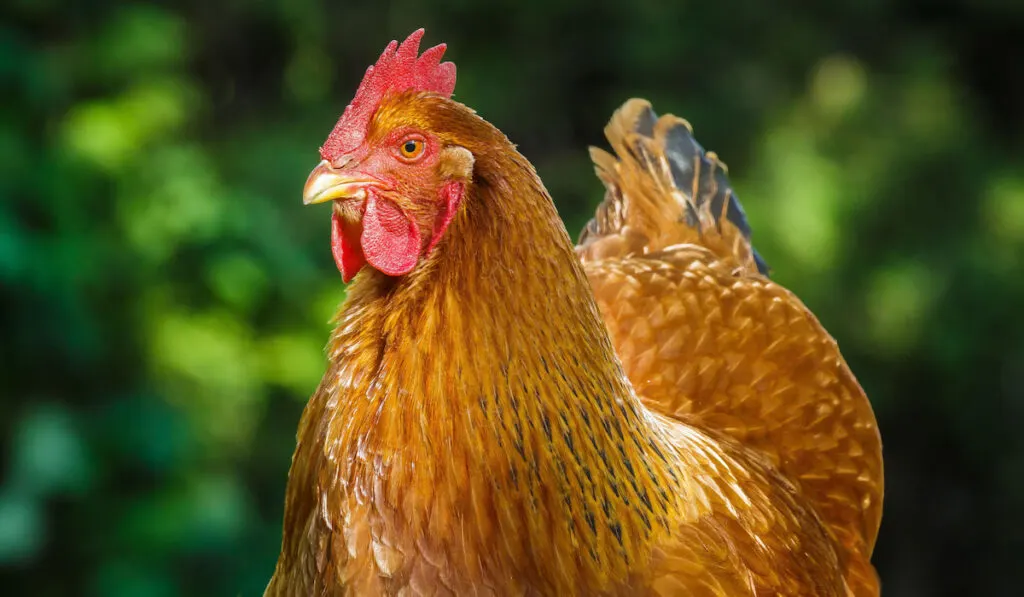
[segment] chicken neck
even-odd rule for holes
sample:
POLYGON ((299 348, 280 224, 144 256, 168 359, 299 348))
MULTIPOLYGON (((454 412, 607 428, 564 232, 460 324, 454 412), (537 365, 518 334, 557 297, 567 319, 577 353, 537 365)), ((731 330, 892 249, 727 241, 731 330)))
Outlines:
POLYGON ((393 546, 415 537, 429 539, 430 549, 463 561, 466 571, 518 569, 537 578, 588 579, 599 584, 622 582, 657 535, 667 528, 678 484, 666 438, 636 398, 616 356, 572 244, 548 194, 529 163, 508 143, 501 149, 478 155, 466 203, 443 239, 417 270, 398 280, 367 269, 353 283, 328 348, 330 367, 302 420, 299 451, 318 452, 321 469, 302 490, 329 494, 310 503, 330 503, 337 496, 356 496, 373 511, 372 536, 388 535, 393 546))

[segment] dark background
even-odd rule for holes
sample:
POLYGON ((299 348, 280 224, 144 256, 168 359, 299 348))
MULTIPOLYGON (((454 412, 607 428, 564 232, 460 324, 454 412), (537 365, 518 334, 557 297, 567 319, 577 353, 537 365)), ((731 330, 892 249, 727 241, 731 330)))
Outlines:
POLYGON ((632 95, 691 120, 702 143, 727 161, 755 231, 754 239, 780 282, 795 290, 833 333, 874 404, 884 438, 887 485, 885 515, 875 558, 887 596, 1017 594, 1024 543, 1024 149, 1024 3, 1008 1, 655 2, 559 1, 328 3, 311 0, 127 2, 6 0, 0 30, 0 389, 0 582, 5 595, 147 597, 261 594, 277 556, 285 479, 299 413, 322 373, 328 319, 345 292, 328 251, 328 210, 301 207, 300 190, 330 127, 387 41, 426 26, 426 45, 446 41, 460 72, 456 96, 506 132, 537 166, 574 236, 602 194, 586 155, 613 109, 632 95))

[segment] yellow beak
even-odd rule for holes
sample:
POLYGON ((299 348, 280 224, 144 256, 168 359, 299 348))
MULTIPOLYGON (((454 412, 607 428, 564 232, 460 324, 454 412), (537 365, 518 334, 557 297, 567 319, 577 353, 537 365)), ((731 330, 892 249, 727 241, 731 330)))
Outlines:
POLYGON ((380 185, 380 181, 374 178, 356 173, 342 172, 335 170, 327 160, 323 160, 310 174, 305 184, 303 192, 303 201, 305 205, 317 204, 336 199, 363 199, 366 195, 366 187, 380 185))

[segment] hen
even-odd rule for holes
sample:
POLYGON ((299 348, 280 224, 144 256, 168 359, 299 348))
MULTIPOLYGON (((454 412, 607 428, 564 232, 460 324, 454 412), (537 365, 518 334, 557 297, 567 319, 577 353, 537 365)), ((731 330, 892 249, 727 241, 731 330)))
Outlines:
POLYGON ((750 229, 717 157, 700 149, 684 120, 655 114, 645 101, 629 100, 605 129, 616 155, 592 151, 607 196, 575 249, 533 167, 496 128, 453 99, 455 65, 440 62, 443 44, 417 55, 422 29, 399 45, 393 41, 370 70, 321 150, 322 161, 305 184, 305 203, 332 202, 332 252, 345 281, 352 281, 328 347, 329 368, 302 415, 287 489, 282 550, 266 595, 876 595, 880 589, 870 559, 882 511, 881 443, 870 405, 829 335, 793 294, 770 281, 749 239, 750 229))

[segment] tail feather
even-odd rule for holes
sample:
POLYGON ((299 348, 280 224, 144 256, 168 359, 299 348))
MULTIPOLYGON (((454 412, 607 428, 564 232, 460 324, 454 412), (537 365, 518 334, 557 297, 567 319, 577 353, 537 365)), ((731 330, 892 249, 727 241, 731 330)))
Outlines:
POLYGON ((606 187, 606 197, 580 236, 579 251, 584 259, 652 253, 680 244, 696 244, 710 249, 721 258, 733 259, 741 266, 766 275, 770 269, 751 244, 751 230, 745 214, 727 178, 727 169, 714 152, 706 152, 694 138, 690 123, 673 115, 658 116, 647 101, 631 98, 616 112, 604 130, 615 155, 596 148, 590 150, 597 174, 606 187))

